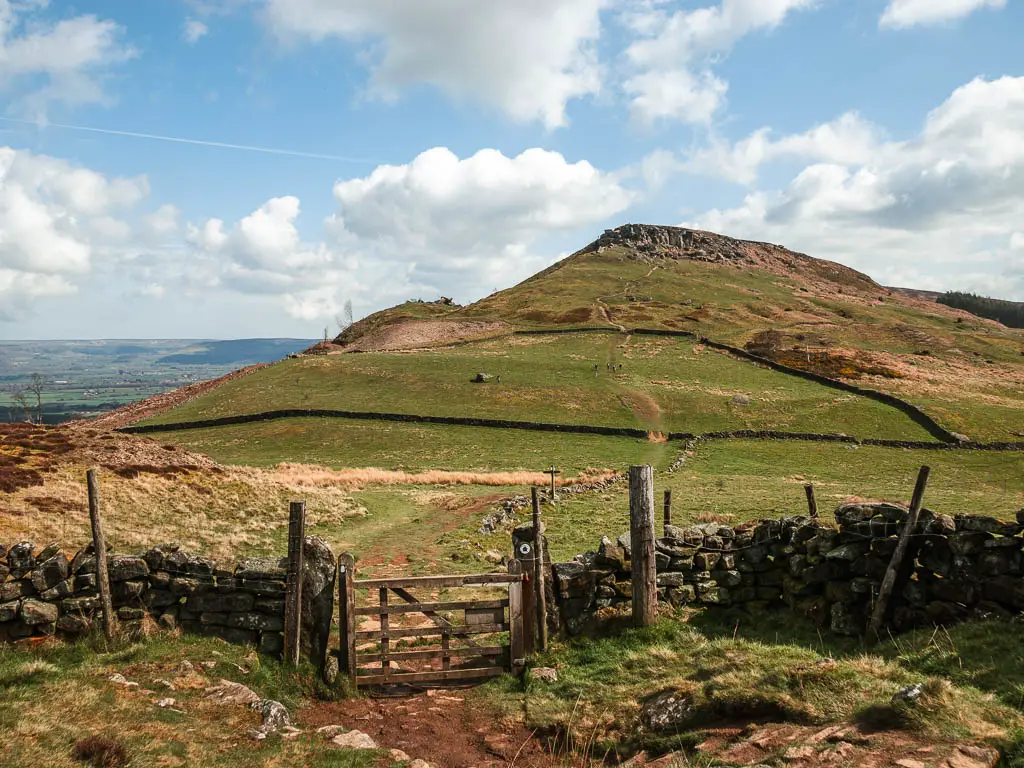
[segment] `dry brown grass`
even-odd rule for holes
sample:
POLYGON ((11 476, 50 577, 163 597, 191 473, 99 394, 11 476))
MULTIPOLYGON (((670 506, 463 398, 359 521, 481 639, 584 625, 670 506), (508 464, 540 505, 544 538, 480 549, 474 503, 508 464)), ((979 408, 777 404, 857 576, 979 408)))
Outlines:
MULTIPOLYGON (((550 477, 544 473, 520 471, 512 472, 471 472, 436 470, 413 473, 402 471, 367 468, 333 470, 321 466, 295 463, 283 463, 270 470, 233 469, 232 474, 263 476, 297 490, 312 487, 339 487, 353 490, 372 485, 445 485, 517 486, 546 485, 550 483, 550 477)), ((556 485, 562 486, 608 479, 620 473, 610 470, 595 470, 591 469, 577 476, 556 479, 556 485)))

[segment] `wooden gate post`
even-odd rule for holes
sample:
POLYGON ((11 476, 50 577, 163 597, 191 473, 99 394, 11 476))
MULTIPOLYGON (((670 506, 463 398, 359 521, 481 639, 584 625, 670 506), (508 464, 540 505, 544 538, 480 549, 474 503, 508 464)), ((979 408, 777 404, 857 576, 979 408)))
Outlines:
POLYGON ((670 489, 664 491, 664 534, 667 538, 668 534, 667 528, 671 525, 672 505, 672 492, 670 489))
POLYGON ((805 484, 805 491, 807 499, 809 511, 809 515, 812 519, 816 519, 818 516, 818 509, 815 494, 815 490, 813 484, 805 484))
MULTIPOLYGON (((510 663, 510 670, 517 675, 521 675, 525 669, 525 646, 523 612, 523 584, 521 580, 509 584, 510 663)), ((519 560, 513 559, 508 562, 508 571, 510 575, 517 576, 522 574, 522 566, 519 560)))
POLYGON ((919 472, 908 516, 879 589, 878 597, 867 628, 866 639, 870 642, 876 640, 887 617, 889 601, 912 535, 919 519, 919 515, 930 474, 930 467, 922 466, 919 472))
POLYGON ((356 678, 355 605, 354 570, 354 557, 345 551, 339 558, 338 564, 339 606, 340 610, 339 623, 339 679, 345 675, 355 687, 356 678))
POLYGON ((538 489, 533 486, 532 493, 533 527, 534 537, 534 555, 536 562, 535 577, 534 581, 536 596, 536 612, 537 649, 542 652, 546 651, 548 642, 548 633, 545 586, 546 582, 546 574, 543 532, 541 526, 541 516, 538 489))
POLYGON ((521 591, 522 609, 523 654, 525 658, 535 652, 537 639, 536 618, 537 618, 535 581, 536 577, 535 543, 519 539, 518 548, 515 548, 517 538, 513 537, 514 557, 519 564, 523 579, 523 587, 521 591))
POLYGON ((87 478, 88 498, 94 550, 96 561, 97 580, 103 614, 103 626, 105 638, 108 642, 113 640, 115 631, 115 621, 110 590, 105 537, 102 526, 99 489, 97 475, 97 470, 93 468, 87 471, 87 478))
POLYGON ((632 579, 632 607, 634 627, 645 627, 655 623, 657 615, 657 597, 655 547, 653 470, 650 465, 630 466, 629 472, 630 524, 632 579))
POLYGON ((286 664, 297 666, 300 658, 300 646, 302 599, 303 546, 305 535, 305 502, 294 501, 290 503, 289 520, 287 570, 284 639, 284 660, 286 664))

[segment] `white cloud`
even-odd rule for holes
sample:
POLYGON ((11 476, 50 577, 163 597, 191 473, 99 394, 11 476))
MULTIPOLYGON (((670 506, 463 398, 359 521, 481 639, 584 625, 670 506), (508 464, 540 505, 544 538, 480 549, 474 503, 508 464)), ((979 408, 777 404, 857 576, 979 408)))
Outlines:
POLYGON ((183 40, 189 44, 194 45, 209 32, 208 26, 200 20, 190 18, 185 21, 182 34, 183 40))
POLYGON ((1003 9, 1006 5, 1006 0, 891 0, 880 19, 880 26, 884 28, 905 28, 921 25, 928 25, 952 21, 969 15, 974 12, 985 8, 994 9, 1003 9))
MULTIPOLYGON (((1024 217, 1024 78, 1006 77, 992 81, 977 79, 960 88, 928 116, 919 137, 909 141, 883 141, 867 127, 854 130, 864 144, 845 155, 819 131, 775 141, 771 146, 791 148, 790 154, 819 160, 800 171, 784 190, 751 192, 739 208, 712 211, 699 215, 693 225, 736 236, 770 240, 857 267, 888 283, 910 283, 925 287, 968 287, 1024 299, 1024 281, 1014 266, 1021 260, 1009 247, 1019 241, 1019 226, 1024 217), (986 265, 987 279, 979 278, 978 264, 986 265), (958 280, 973 281, 973 285, 958 285, 958 280)), ((735 148, 723 156, 737 155, 735 148)))
POLYGON ((756 131, 748 137, 732 145, 714 136, 708 146, 695 151, 684 161, 679 163, 679 169, 687 172, 719 177, 742 184, 754 184, 761 166, 785 158, 792 158, 844 164, 859 164, 868 162, 881 141, 882 130, 862 119, 857 113, 852 112, 800 134, 785 136, 777 140, 771 138, 771 129, 765 128, 756 131))
POLYGON ((81 15, 53 22, 37 18, 35 12, 49 4, 43 0, 30 0, 18 3, 7 0, 0 0, 0 90, 16 90, 24 84, 27 90, 18 91, 21 108, 42 117, 50 103, 80 104, 104 101, 102 79, 110 67, 133 57, 136 53, 132 48, 121 44, 119 39, 123 30, 113 21, 99 19, 93 15, 81 15))
POLYGON ((602 78, 595 47, 601 29, 600 12, 612 0, 517 0, 513 2, 493 2, 489 0, 448 0, 432 3, 397 0, 267 0, 265 20, 281 38, 302 38, 319 41, 334 37, 366 45, 365 52, 374 59, 370 91, 385 98, 394 98, 403 87, 429 83, 457 99, 469 98, 498 109, 519 122, 539 120, 550 129, 567 124, 565 111, 568 101, 599 92, 602 78))
POLYGON ((311 319, 317 311, 329 318, 342 308, 340 292, 352 263, 322 244, 304 243, 296 226, 300 211, 300 201, 294 197, 273 198, 234 225, 230 232, 226 231, 222 219, 209 219, 200 225, 188 224, 185 239, 198 257, 199 281, 244 293, 275 296, 290 315, 300 319, 311 319))
POLYGON ((419 279, 448 295, 483 294, 496 285, 526 277, 547 262, 530 248, 542 238, 595 223, 628 208, 634 197, 614 175, 601 172, 585 161, 569 163, 558 153, 533 148, 511 158, 495 150, 484 150, 462 160, 446 148, 434 148, 419 155, 406 166, 380 166, 367 177, 337 183, 334 192, 339 211, 329 224, 342 245, 364 256, 388 262, 414 262, 419 279))
POLYGON ((723 104, 729 85, 713 73, 712 68, 716 56, 728 53, 737 41, 747 35, 760 30, 771 30, 779 26, 791 12, 807 9, 815 5, 818 0, 722 0, 719 5, 692 10, 679 10, 669 15, 655 5, 626 19, 639 38, 628 47, 625 54, 633 74, 624 82, 624 89, 631 99, 631 111, 636 119, 648 123, 661 119, 673 119, 691 123, 708 123, 723 104))
POLYGON ((104 254, 124 242, 130 236, 130 227, 121 217, 149 192, 146 177, 132 179, 110 178, 59 159, 0 146, 0 307, 0 319, 9 320, 27 313, 36 299, 67 294, 75 290, 75 281, 90 273, 96 254, 104 254))

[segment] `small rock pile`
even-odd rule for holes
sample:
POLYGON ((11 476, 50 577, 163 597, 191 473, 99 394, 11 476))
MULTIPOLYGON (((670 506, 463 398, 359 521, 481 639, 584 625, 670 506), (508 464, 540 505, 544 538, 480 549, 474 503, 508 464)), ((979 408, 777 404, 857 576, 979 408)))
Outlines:
MULTIPOLYGON (((835 511, 837 526, 806 517, 791 517, 733 526, 709 523, 687 527, 666 526, 664 536, 655 541, 658 599, 671 605, 698 604, 710 606, 739 605, 753 612, 784 605, 840 635, 862 635, 909 510, 890 503, 845 504, 835 511)), ((905 559, 904 586, 892 599, 892 627, 898 631, 929 624, 949 624, 969 617, 1008 616, 1024 611, 1024 569, 1021 532, 1024 528, 1024 509, 1012 523, 977 515, 946 516, 923 510, 905 559)), ((557 618, 569 634, 580 634, 592 628, 603 610, 630 603, 632 597, 630 537, 626 533, 614 541, 604 536, 597 550, 579 555, 571 562, 552 565, 557 618)))

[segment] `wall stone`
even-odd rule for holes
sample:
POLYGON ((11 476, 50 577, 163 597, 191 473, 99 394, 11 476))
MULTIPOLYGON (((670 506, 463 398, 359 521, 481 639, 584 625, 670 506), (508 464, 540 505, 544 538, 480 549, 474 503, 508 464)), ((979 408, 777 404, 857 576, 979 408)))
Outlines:
MULTIPOLYGON (((733 527, 712 523, 685 527, 669 526, 656 542, 658 600, 672 605, 737 606, 755 612, 784 607, 837 634, 862 635, 908 512, 907 508, 887 502, 840 505, 835 511, 835 524, 803 516, 753 522, 733 527)), ((1023 509, 1012 523, 981 515, 946 516, 926 509, 921 512, 904 565, 902 588, 892 596, 890 628, 900 632, 917 626, 948 624, 972 617, 1010 616, 1024 611, 1023 509)), ((597 626, 609 608, 613 614, 631 603, 629 533, 617 538, 602 537, 597 550, 577 555, 572 562, 552 565, 555 599, 552 607, 561 628, 570 634, 582 634, 597 626)))
MULTIPOLYGON (((121 626, 128 632, 140 629, 143 622, 152 621, 162 628, 222 638, 230 642, 253 644, 266 654, 280 654, 283 648, 284 598, 286 583, 286 559, 248 558, 231 567, 222 567, 211 559, 185 551, 176 543, 165 543, 138 554, 108 553, 108 573, 114 607, 121 626)), ((95 554, 91 544, 70 557, 55 542, 40 549, 29 540, 8 545, 0 544, 0 642, 50 635, 71 638, 84 635, 101 623, 102 615, 97 584, 95 554)), ((315 663, 322 662, 333 609, 334 557, 324 542, 311 537, 306 539, 306 556, 309 562, 305 575, 304 633, 307 637, 306 652, 315 663)))

